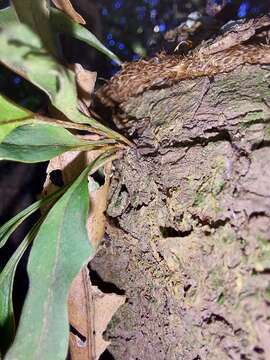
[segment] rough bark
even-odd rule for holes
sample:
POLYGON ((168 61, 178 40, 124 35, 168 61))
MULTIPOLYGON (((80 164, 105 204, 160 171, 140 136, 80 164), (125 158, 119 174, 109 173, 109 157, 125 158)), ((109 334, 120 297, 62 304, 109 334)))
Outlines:
POLYGON ((108 215, 107 237, 102 248, 90 266, 106 284, 111 283, 126 293, 127 301, 114 318, 106 335, 112 342, 109 350, 116 360, 175 359, 179 360, 220 359, 265 360, 270 358, 270 179, 270 113, 269 66, 255 65, 244 65, 229 73, 189 80, 185 80, 163 89, 150 89, 123 103, 117 111, 128 121, 129 133, 136 139, 137 149, 128 151, 121 160, 116 162, 111 185, 108 215))

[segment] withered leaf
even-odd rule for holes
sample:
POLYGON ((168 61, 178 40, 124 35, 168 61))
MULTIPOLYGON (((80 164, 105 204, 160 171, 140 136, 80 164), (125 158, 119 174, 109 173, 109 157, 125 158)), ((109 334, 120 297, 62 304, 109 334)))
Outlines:
POLYGON ((77 86, 78 92, 78 96, 81 101, 83 101, 86 106, 89 107, 91 102, 91 96, 94 90, 96 80, 97 76, 97 73, 84 69, 81 64, 76 63, 75 65, 74 63, 74 69, 76 77, 77 86))

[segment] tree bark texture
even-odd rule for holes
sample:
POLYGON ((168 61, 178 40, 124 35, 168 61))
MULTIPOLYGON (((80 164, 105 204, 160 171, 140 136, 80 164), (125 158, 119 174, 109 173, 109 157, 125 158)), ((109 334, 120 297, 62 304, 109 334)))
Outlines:
POLYGON ((270 67, 265 65, 243 65, 228 73, 218 74, 214 76, 181 81, 166 88, 149 89, 121 104, 116 111, 125 119, 125 130, 136 141, 137 148, 126 151, 121 160, 115 162, 109 198, 107 235, 103 246, 91 264, 92 269, 107 285, 111 283, 126 294, 127 302, 120 309, 111 323, 106 335, 111 341, 110 352, 116 360, 189 360, 220 359, 265 360, 270 359, 270 125, 270 67))

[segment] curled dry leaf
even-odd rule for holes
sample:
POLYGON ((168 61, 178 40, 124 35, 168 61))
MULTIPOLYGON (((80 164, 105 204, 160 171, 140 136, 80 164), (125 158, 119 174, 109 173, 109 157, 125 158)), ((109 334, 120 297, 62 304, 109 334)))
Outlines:
POLYGON ((88 268, 84 267, 74 280, 71 287, 72 291, 70 291, 68 302, 69 318, 71 327, 70 336, 70 356, 72 360, 98 360, 100 356, 110 344, 110 342, 104 340, 102 335, 106 329, 109 322, 119 307, 125 303, 125 296, 122 296, 114 294, 104 294, 95 286, 91 285, 88 268))
POLYGON ((110 342, 103 339, 103 334, 107 327, 114 314, 115 314, 119 307, 125 303, 126 297, 122 295, 117 295, 112 293, 110 294, 105 294, 99 290, 96 286, 92 286, 92 292, 94 300, 94 326, 95 358, 92 360, 98 360, 100 356, 106 349, 110 344, 110 342))
POLYGON ((69 343, 70 357, 73 360, 94 360, 95 356, 94 339, 94 311, 93 298, 91 290, 91 284, 87 267, 84 267, 73 281, 69 294, 68 303, 68 311, 69 321, 71 326, 70 331, 69 343))
POLYGON ((106 220, 105 212, 107 207, 107 200, 109 188, 111 168, 111 163, 109 163, 104 166, 104 184, 97 188, 95 181, 90 175, 89 182, 90 206, 89 217, 87 223, 87 227, 90 240, 91 238, 91 243, 96 247, 99 245, 103 238, 105 230, 106 220))
POLYGON ((59 171, 59 177, 62 177, 61 181, 66 185, 72 182, 93 159, 91 155, 93 153, 73 151, 70 151, 52 159, 49 163, 47 170, 47 177, 44 186, 44 194, 47 195, 59 188, 57 184, 53 181, 53 177, 54 171, 59 171))
POLYGON ((74 63, 74 69, 76 77, 77 86, 79 99, 88 107, 90 106, 91 102, 91 96, 94 90, 96 80, 97 76, 97 73, 84 69, 81 64, 76 63, 75 65, 74 63))
POLYGON ((64 12, 68 15, 76 22, 80 24, 86 24, 86 23, 83 17, 75 10, 73 6, 69 0, 52 0, 53 3, 56 7, 64 12))
MULTIPOLYGON (((47 178, 44 185, 44 193, 47 195, 58 189, 58 186, 52 182, 55 171, 58 171, 58 176, 65 186, 75 180, 85 167, 93 161, 100 153, 100 151, 82 152, 74 151, 70 151, 52 159, 49 164, 47 170, 47 178)), ((104 167, 104 184, 98 187, 95 181, 91 175, 89 177, 89 185, 90 209, 87 224, 88 235, 92 245, 96 248, 102 240, 104 234, 106 218, 105 213, 107 205, 107 199, 109 187, 109 183, 111 168, 111 164, 107 163, 104 167)), ((99 139, 97 135, 87 136, 87 139, 95 140, 99 139)))

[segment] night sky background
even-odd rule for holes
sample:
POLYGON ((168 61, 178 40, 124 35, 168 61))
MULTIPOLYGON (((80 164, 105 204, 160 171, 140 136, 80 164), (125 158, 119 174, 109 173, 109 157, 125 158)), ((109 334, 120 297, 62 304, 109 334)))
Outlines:
MULTIPOLYGON (((153 56, 153 45, 156 50, 162 50, 162 40, 165 32, 176 27, 187 18, 188 14, 195 11, 199 11, 203 14, 215 17, 222 23, 233 20, 249 17, 253 17, 270 11, 270 0, 263 0, 259 1, 249 0, 191 0, 187 1, 183 0, 142 0, 138 1, 130 0, 103 0, 100 8, 101 20, 104 29, 103 38, 105 45, 118 55, 123 61, 132 61, 137 60, 142 57, 153 56)), ((112 62, 104 72, 106 77, 119 70, 112 62)))

